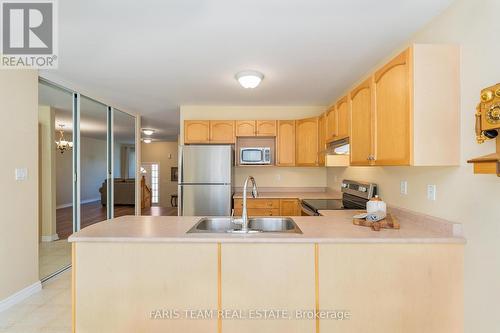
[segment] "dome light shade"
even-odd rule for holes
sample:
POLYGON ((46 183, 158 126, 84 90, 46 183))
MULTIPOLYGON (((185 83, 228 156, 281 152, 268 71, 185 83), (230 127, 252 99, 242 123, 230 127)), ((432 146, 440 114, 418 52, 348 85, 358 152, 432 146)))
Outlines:
POLYGON ((143 134, 147 135, 148 136, 152 135, 154 132, 154 130, 146 128, 145 128, 143 129, 142 130, 143 134))
POLYGON ((251 89, 255 88, 260 84, 264 77, 265 76, 261 73, 257 71, 243 71, 236 74, 235 77, 243 88, 247 89, 251 89))
POLYGON ((143 142, 147 144, 151 143, 153 141, 149 138, 145 138, 144 140, 143 138, 143 142))

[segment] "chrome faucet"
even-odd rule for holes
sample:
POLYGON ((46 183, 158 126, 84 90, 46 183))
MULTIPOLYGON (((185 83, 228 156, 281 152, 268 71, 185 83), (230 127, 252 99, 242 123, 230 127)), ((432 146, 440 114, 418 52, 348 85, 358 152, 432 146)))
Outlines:
POLYGON ((252 182, 252 197, 255 198, 258 196, 257 186, 255 180, 253 176, 248 176, 245 181, 244 183, 243 190, 243 199, 242 220, 242 226, 241 231, 244 232, 248 232, 248 223, 247 204, 247 188, 249 180, 252 182))

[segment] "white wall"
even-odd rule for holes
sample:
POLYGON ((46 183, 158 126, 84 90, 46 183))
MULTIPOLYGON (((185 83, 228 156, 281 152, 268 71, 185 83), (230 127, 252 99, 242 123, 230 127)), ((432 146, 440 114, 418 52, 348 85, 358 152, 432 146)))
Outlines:
POLYGON ((38 77, 36 71, 20 70, 0 70, 0 122, 3 126, 1 133, 0 148, 2 159, 0 166, 0 210, 2 214, 0 221, 0 301, 10 296, 16 292, 33 284, 38 281, 38 77), (14 168, 28 168, 28 179, 24 181, 16 181, 14 177, 14 168))
POLYGON ((466 332, 497 332, 499 328, 498 313, 500 294, 500 178, 493 175, 473 175, 472 166, 465 163, 467 159, 494 152, 494 141, 481 145, 475 143, 474 124, 474 113, 481 89, 500 82, 500 44, 494 35, 500 33, 500 0, 456 0, 451 7, 416 34, 412 41, 424 43, 458 43, 461 47, 461 165, 457 167, 371 167, 328 168, 328 186, 339 189, 339 181, 344 178, 371 181, 379 183, 382 197, 388 202, 395 205, 458 222, 463 223, 468 243, 465 248, 465 324, 466 332), (426 200, 426 184, 437 184, 437 201, 426 200), (400 180, 407 180, 409 193, 406 197, 399 194, 399 184, 400 180))
MULTIPOLYGON (((184 120, 188 120, 192 119, 199 120, 246 120, 250 119, 271 120, 279 120, 298 119, 317 116, 326 110, 326 106, 257 106, 253 107, 247 106, 189 106, 187 105, 180 108, 180 123, 183 124, 184 120)), ((309 168, 299 167, 235 167, 235 186, 242 186, 245 178, 249 175, 254 176, 260 187, 326 187, 326 169, 323 167, 311 167, 309 168)), ((181 125, 180 141, 183 142, 183 125, 181 125)))
POLYGON ((153 142, 149 144, 142 143, 141 146, 142 163, 158 163, 160 172, 159 183, 159 205, 163 207, 171 207, 170 198, 171 194, 177 193, 177 181, 171 182, 171 167, 178 167, 178 142, 153 142))

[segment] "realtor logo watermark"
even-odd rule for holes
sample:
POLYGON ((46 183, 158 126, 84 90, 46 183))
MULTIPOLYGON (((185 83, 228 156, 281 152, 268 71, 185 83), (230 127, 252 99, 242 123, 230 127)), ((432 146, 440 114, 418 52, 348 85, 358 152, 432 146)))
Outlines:
POLYGON ((57 68, 57 13, 56 0, 38 0, 24 1, 0 0, 1 34, 1 51, 0 68, 26 68, 49 69, 57 68))

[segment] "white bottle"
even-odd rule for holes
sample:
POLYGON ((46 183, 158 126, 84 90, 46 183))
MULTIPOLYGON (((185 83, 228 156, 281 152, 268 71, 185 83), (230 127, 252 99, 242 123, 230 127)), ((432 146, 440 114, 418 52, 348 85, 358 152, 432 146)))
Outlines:
POLYGON ((367 208, 367 213, 370 214, 377 214, 377 215, 385 217, 386 215, 387 210, 386 203, 380 199, 376 194, 375 196, 368 201, 366 206, 367 208))

